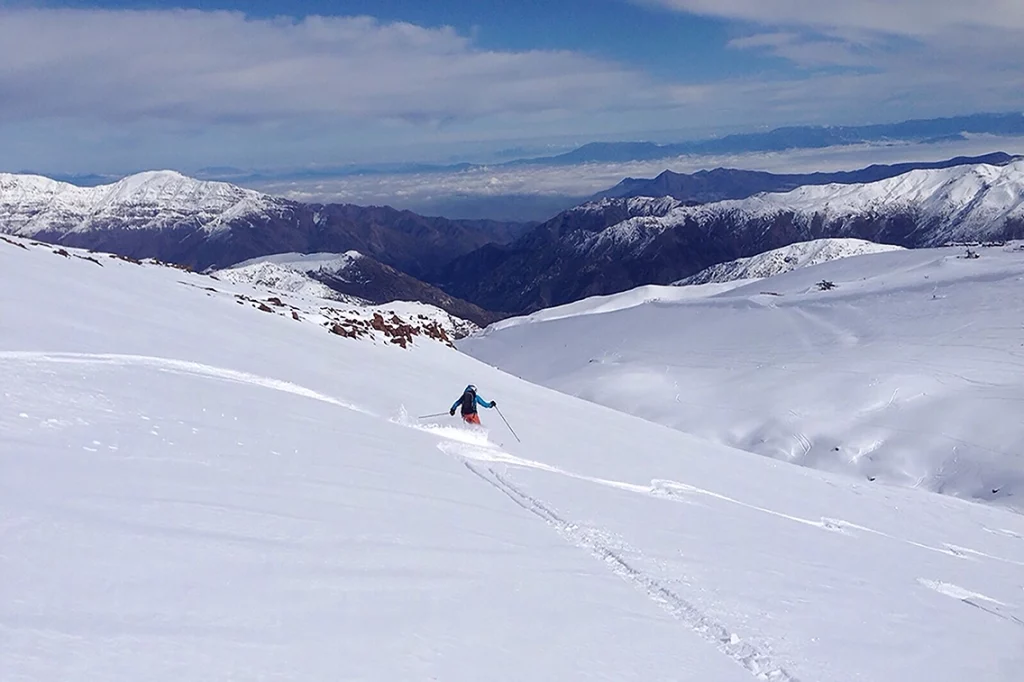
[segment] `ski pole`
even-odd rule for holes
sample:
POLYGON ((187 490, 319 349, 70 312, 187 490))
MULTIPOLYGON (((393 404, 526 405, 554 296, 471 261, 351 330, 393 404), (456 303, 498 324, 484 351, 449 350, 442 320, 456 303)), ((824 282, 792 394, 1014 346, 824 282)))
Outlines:
POLYGON ((450 416, 450 412, 442 412, 444 413, 431 414, 418 417, 418 419, 426 419, 444 416, 450 416))
POLYGON ((495 404, 495 408, 499 415, 502 419, 510 431, 517 441, 521 443, 521 441, 504 416, 499 409, 495 404))

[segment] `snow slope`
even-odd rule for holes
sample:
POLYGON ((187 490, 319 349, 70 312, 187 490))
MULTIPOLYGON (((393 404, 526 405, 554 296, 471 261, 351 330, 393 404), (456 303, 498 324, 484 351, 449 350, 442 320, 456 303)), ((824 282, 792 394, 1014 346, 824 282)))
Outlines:
POLYGON ((964 259, 962 249, 900 251, 847 258, 781 275, 700 300, 652 303, 616 312, 485 331, 482 336, 462 342, 459 346, 481 359, 527 379, 718 442, 779 459, 867 479, 1006 504, 1024 511, 1024 425, 1016 414, 1024 398, 1024 251, 1012 246, 982 249, 978 259, 964 259), (831 280, 838 288, 820 292, 817 282, 831 280))
POLYGON ((659 285, 647 285, 617 294, 590 297, 575 302, 543 309, 529 315, 510 318, 494 323, 488 327, 491 332, 515 326, 584 315, 598 314, 622 310, 654 302, 668 302, 692 300, 715 295, 736 287, 748 284, 749 280, 731 280, 721 283, 710 283, 684 287, 659 285))
POLYGON ((902 247, 880 244, 858 239, 824 239, 801 242, 762 253, 752 257, 739 259, 710 267, 697 274, 674 283, 679 286, 687 286, 731 282, 742 280, 761 279, 846 257, 897 250, 902 247))
POLYGON ((252 307, 266 292, 180 271, 73 252, 67 254, 0 240, 0 607, 0 667, 5 681, 208 680, 719 680, 1016 680, 1024 660, 1024 521, 1018 514, 923 492, 871 485, 742 453, 521 381, 435 342, 407 347, 328 335, 323 328, 252 307), (514 441, 492 411, 482 415, 490 431, 478 433, 406 417, 445 409, 469 380, 496 401, 523 441, 514 441))
POLYGON ((227 228, 230 222, 247 216, 279 212, 280 201, 264 194, 225 183, 195 180, 173 171, 150 171, 129 176, 113 184, 90 187, 80 187, 39 176, 0 173, 0 224, 7 233, 25 236, 86 231, 103 228, 112 223, 132 229, 155 230, 193 222, 211 234, 227 228))

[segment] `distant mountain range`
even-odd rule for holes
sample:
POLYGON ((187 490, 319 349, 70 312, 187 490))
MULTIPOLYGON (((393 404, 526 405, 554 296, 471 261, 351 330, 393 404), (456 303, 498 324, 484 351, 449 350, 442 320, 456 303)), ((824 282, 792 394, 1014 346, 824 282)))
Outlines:
POLYGON ((71 246, 110 251, 137 258, 154 257, 199 269, 228 266, 254 257, 283 252, 342 252, 355 249, 414 276, 490 242, 506 242, 523 233, 530 225, 480 220, 452 220, 426 217, 386 207, 363 207, 347 204, 302 204, 225 183, 195 180, 172 171, 138 173, 106 186, 80 187, 38 176, 0 174, 0 231, 71 246))
POLYGON ((697 205, 669 198, 603 199, 566 212, 507 245, 489 245, 452 261, 433 277, 447 292, 492 310, 522 313, 595 295, 615 293, 643 284, 666 284, 686 278, 712 265, 750 256, 798 242, 835 237, 850 237, 909 247, 934 246, 953 241, 994 240, 1024 237, 1024 160, 1000 166, 980 164, 933 170, 917 170, 873 183, 805 186, 787 193, 759 194, 743 199, 697 205))
POLYGON ((721 168, 700 171, 690 174, 677 173, 667 170, 652 179, 626 178, 614 187, 594 196, 593 200, 608 198, 653 197, 669 196, 684 202, 702 203, 745 198, 761 192, 784 192, 808 185, 871 183, 919 169, 938 169, 973 164, 1003 165, 1022 158, 1001 152, 973 157, 960 157, 937 162, 914 162, 889 165, 876 164, 855 171, 821 172, 802 174, 776 174, 768 172, 721 168))
POLYGON ((993 240, 1024 237, 1024 162, 1001 153, 984 159, 955 159, 944 163, 877 166, 847 173, 785 176, 730 170, 667 178, 652 187, 662 190, 671 179, 685 199, 670 196, 605 198, 576 207, 538 225, 429 218, 385 207, 297 203, 220 182, 199 181, 171 172, 144 173, 88 189, 35 176, 0 175, 0 232, 141 258, 150 257, 199 269, 220 269, 255 259, 264 275, 279 278, 300 276, 300 287, 320 283, 335 292, 376 302, 410 299, 432 303, 459 317, 484 325, 503 315, 524 313, 594 295, 614 293, 645 284, 667 284, 691 277, 709 267, 815 239, 852 238, 907 247, 932 246, 952 241, 993 240), (787 187, 802 178, 811 181, 788 192, 756 193, 760 187, 787 187), (723 195, 741 197, 699 204, 699 198, 723 195), (863 178, 882 178, 872 182, 851 182, 863 178))
POLYGON ((910 120, 898 123, 855 126, 797 126, 777 128, 766 132, 728 135, 718 138, 663 144, 647 142, 595 142, 584 145, 570 152, 553 156, 516 160, 514 164, 571 165, 585 163, 654 160, 679 156, 705 154, 732 154, 758 152, 775 152, 796 149, 808 149, 847 145, 884 142, 947 142, 961 139, 970 134, 985 134, 1002 136, 1024 135, 1024 113, 983 114, 946 118, 910 120))
MULTIPOLYGON (((276 181, 305 181, 354 176, 458 172, 487 167, 511 167, 524 165, 565 166, 587 163, 613 163, 656 160, 688 155, 775 152, 798 149, 815 149, 845 145, 879 143, 941 143, 963 140, 967 135, 1024 136, 1024 112, 984 113, 958 117, 910 120, 897 123, 854 126, 793 126, 777 128, 763 132, 734 134, 719 137, 660 144, 644 141, 591 142, 566 152, 545 156, 523 157, 524 149, 504 150, 496 155, 505 159, 490 163, 460 161, 456 163, 392 163, 346 164, 313 168, 269 169, 250 169, 227 166, 210 166, 191 173, 195 178, 255 186, 276 181)), ((48 175, 53 178, 80 186, 94 186, 114 182, 117 178, 94 174, 48 175)), ((628 196, 624 194, 608 194, 605 196, 628 196)))

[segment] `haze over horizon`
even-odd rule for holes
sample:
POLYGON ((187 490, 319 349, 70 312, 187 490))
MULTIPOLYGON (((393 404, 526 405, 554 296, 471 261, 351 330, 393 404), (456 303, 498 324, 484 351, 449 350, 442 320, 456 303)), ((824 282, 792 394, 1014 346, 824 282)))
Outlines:
POLYGON ((51 3, 0 0, 0 142, 6 151, 3 170, 54 173, 126 173, 145 168, 171 167, 188 172, 211 166, 276 168, 359 163, 485 160, 556 153, 593 140, 673 141, 798 124, 851 125, 1024 109, 1024 6, 1002 0, 986 0, 971 7, 936 7, 923 0, 856 0, 828 10, 809 0, 709 2, 705 0, 577 0, 511 7, 495 0, 418 3, 407 0, 284 3, 279 0, 142 2, 73 0, 51 3))

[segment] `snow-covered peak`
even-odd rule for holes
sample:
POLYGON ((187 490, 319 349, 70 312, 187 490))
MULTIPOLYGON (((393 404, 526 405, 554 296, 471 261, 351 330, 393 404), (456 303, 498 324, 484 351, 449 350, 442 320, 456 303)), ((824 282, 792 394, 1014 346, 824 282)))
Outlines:
POLYGON ((918 217, 923 222, 936 221, 937 242, 983 236, 985 232, 1001 227, 1005 220, 1024 218, 1024 160, 1002 166, 982 164, 934 170, 918 170, 874 183, 842 185, 805 186, 787 193, 757 195, 748 199, 675 209, 673 216, 704 216, 711 212, 739 212, 761 217, 787 212, 806 215, 814 214, 833 219, 854 216, 869 216, 904 212, 918 217))
POLYGON ((791 210, 797 212, 821 211, 834 212, 866 212, 893 206, 918 206, 930 214, 969 208, 993 217, 1019 210, 1024 202, 1024 160, 1001 166, 981 164, 933 170, 918 170, 877 182, 864 184, 805 186, 787 193, 757 195, 748 199, 720 203, 743 210, 791 210))
POLYGON ((280 201, 268 195, 221 182, 195 180, 174 171, 163 170, 144 172, 126 177, 114 183, 92 187, 81 187, 33 175, 0 174, 0 231, 28 236, 90 230, 114 224, 132 229, 159 229, 187 224, 215 231, 224 228, 228 219, 275 210, 280 201))
POLYGON ((679 286, 699 285, 765 278, 839 259, 855 256, 897 250, 902 248, 858 239, 840 238, 836 239, 823 239, 797 243, 750 257, 716 265, 675 283, 679 286))
POLYGON ((624 208, 632 216, 648 215, 663 215, 674 209, 684 205, 684 203, 670 196, 656 197, 647 197, 641 196, 626 198, 605 198, 585 203, 570 210, 572 212, 585 214, 602 212, 614 207, 624 208))

